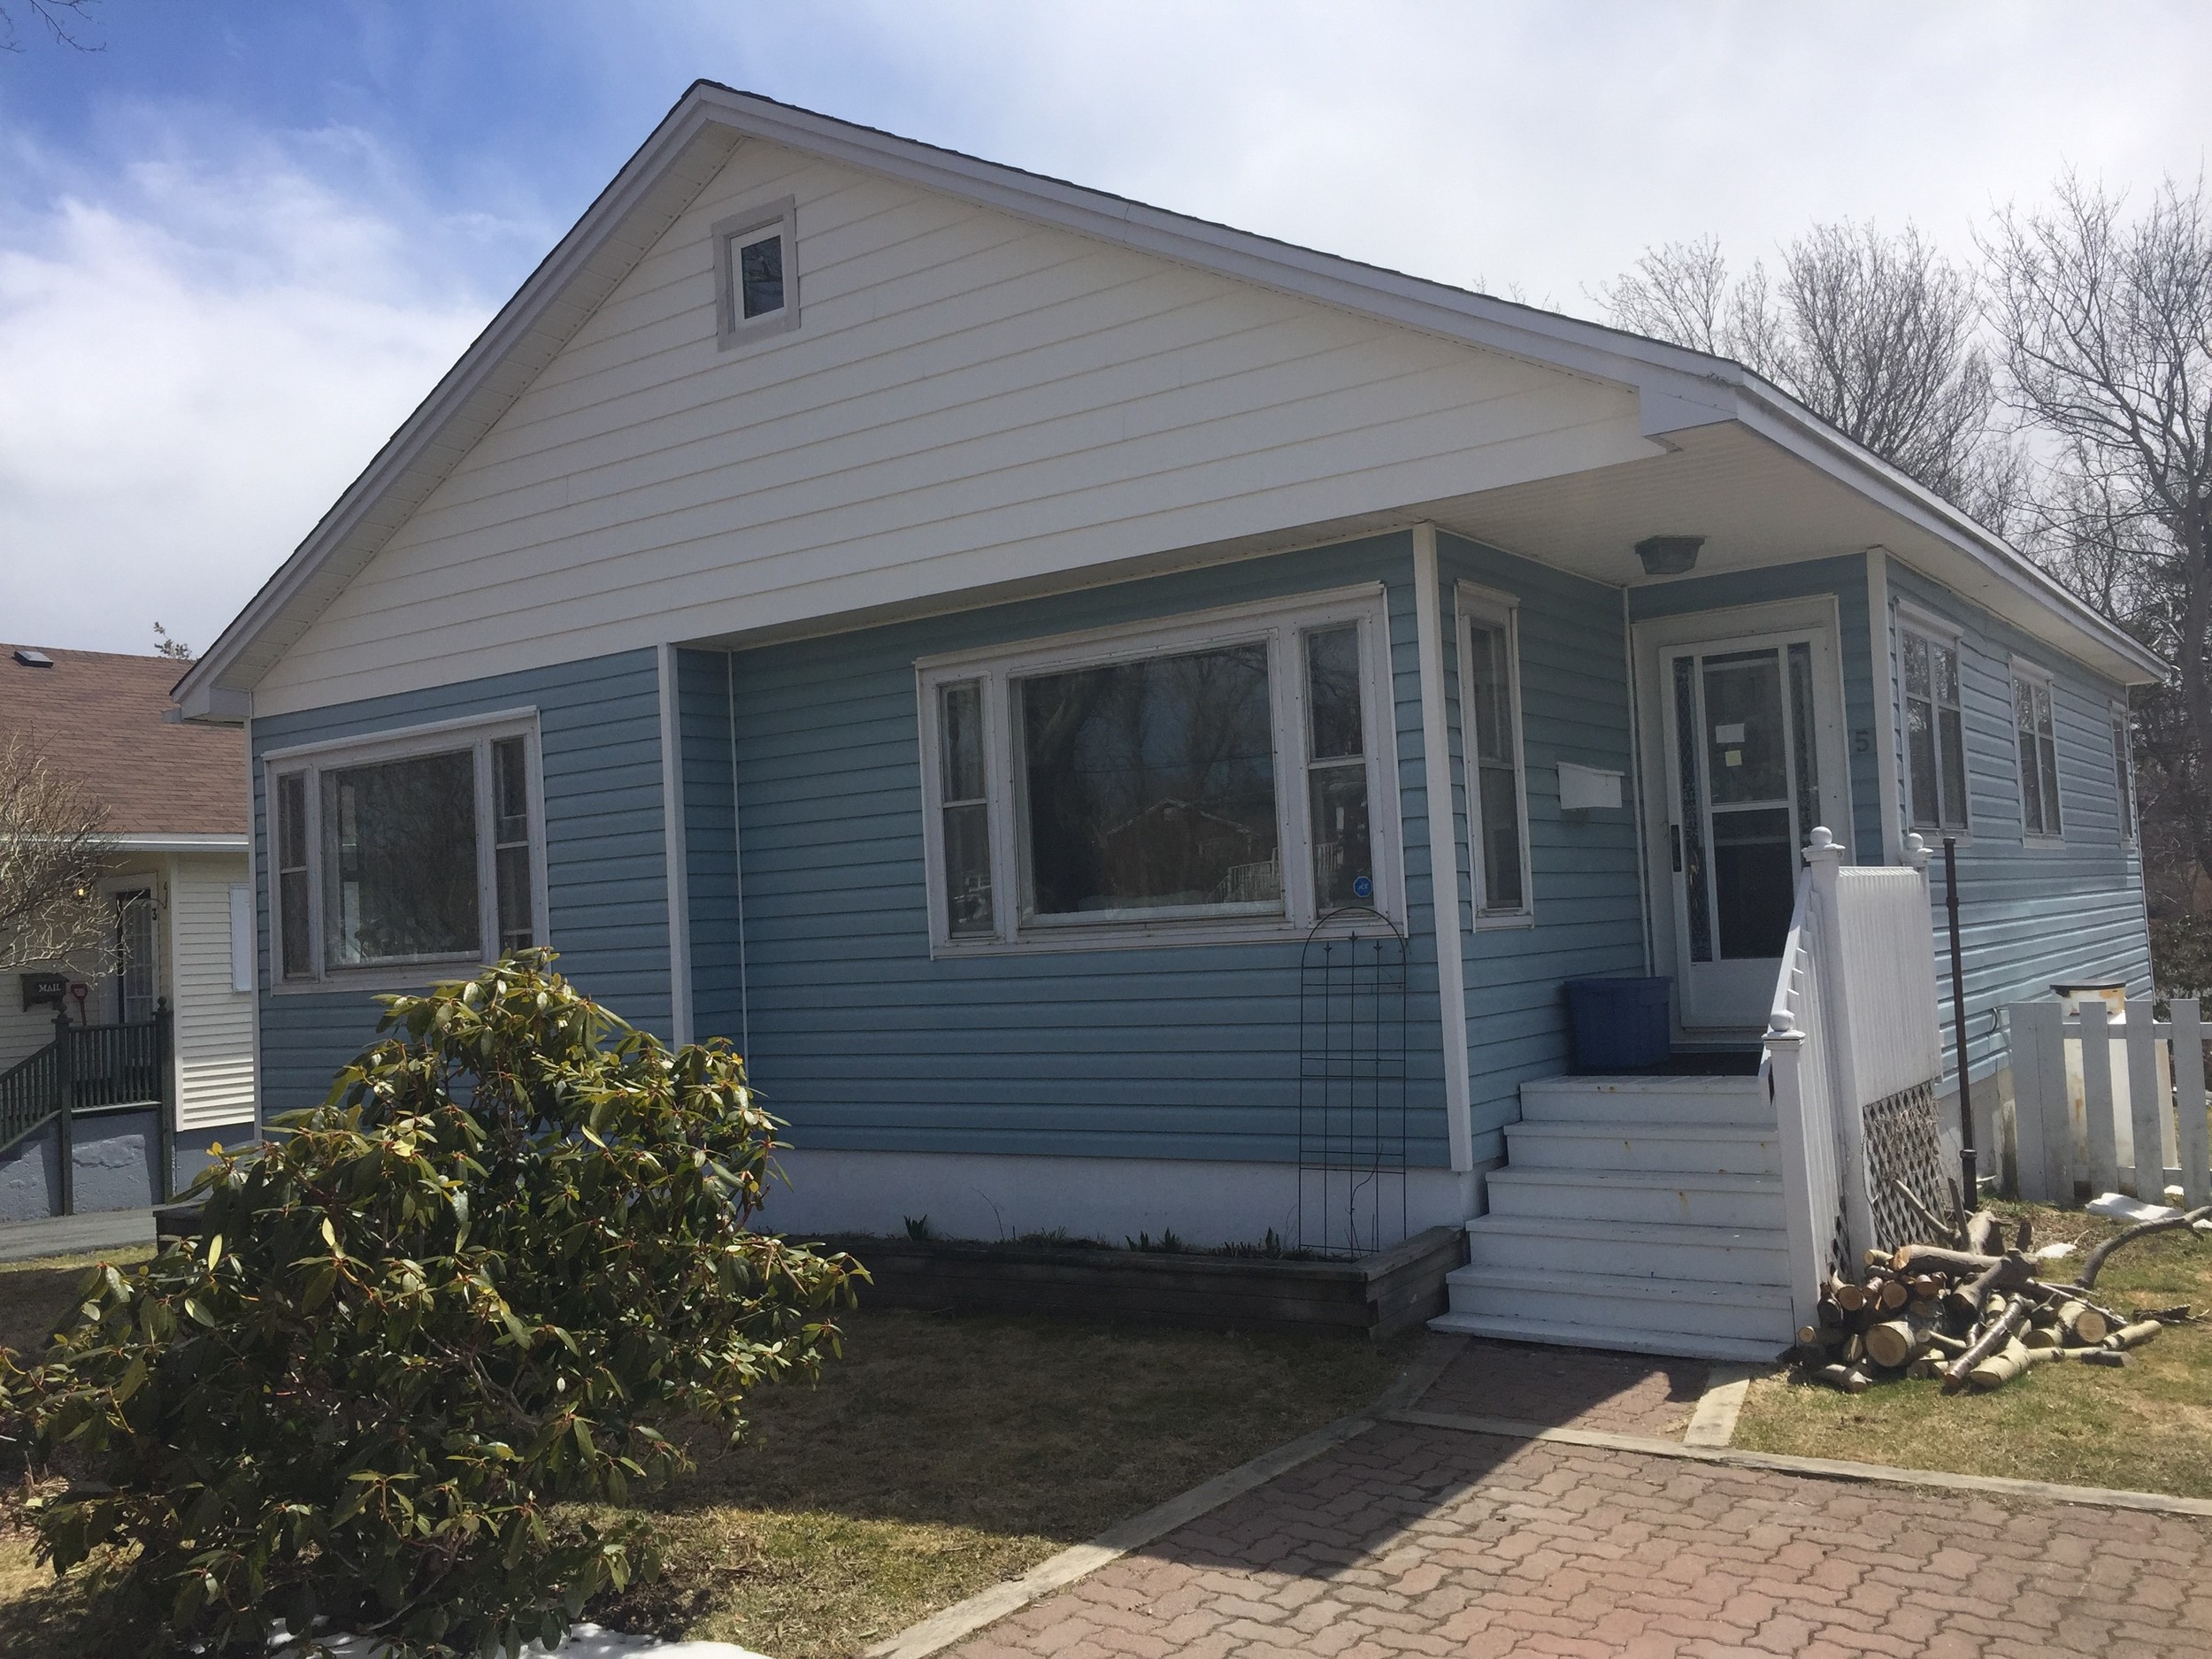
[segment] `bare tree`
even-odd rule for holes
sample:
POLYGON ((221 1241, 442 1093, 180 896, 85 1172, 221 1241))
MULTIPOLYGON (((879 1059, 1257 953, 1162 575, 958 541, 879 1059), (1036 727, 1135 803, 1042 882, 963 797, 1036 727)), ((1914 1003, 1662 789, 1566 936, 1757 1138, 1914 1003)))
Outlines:
POLYGON ((1770 281, 1763 262, 1733 278, 1716 238, 1647 249, 1632 272, 1597 291, 1617 325, 1703 351, 1732 357, 1772 380, 1850 437, 2001 533, 2015 515, 2024 476, 2021 457, 1990 430, 1995 399, 1992 365, 1978 338, 1978 294, 1973 276, 1945 258, 1911 227, 1893 236, 1847 223, 1816 227, 1783 250, 1778 275, 1770 281))
POLYGON ((23 49, 18 34, 17 12, 19 8, 43 28, 54 43, 83 51, 102 50, 101 45, 84 37, 81 31, 94 0, 0 0, 0 50, 20 52, 23 49))
POLYGON ((114 951, 113 917, 98 901, 96 882, 114 848, 105 833, 106 807, 88 787, 54 769, 27 741, 17 736, 0 747, 0 972, 49 963, 67 964, 84 972, 97 972, 114 951))
POLYGON ((2170 178, 2141 212, 2130 217, 2124 197, 2068 176, 2047 212, 1999 214, 1985 242, 1993 325, 2002 346, 2006 400, 2055 446, 2054 485, 2039 515, 2047 556, 2063 580, 2167 656, 2177 669, 2171 711, 2138 703, 2147 782, 2154 772, 2196 867, 2212 877, 2212 795, 2204 772, 2212 745, 2212 214, 2201 180, 2185 190, 2170 178))

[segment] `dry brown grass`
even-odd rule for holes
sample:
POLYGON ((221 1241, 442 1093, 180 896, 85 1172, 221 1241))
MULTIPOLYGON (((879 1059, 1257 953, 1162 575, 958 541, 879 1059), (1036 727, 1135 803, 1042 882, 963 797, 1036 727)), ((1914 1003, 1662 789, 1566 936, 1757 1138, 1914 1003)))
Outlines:
MULTIPOLYGON (((865 1310, 852 1317, 845 1358, 828 1366, 820 1386, 772 1389, 749 1403, 752 1424, 736 1448, 700 1437, 697 1471, 639 1508, 660 1539, 667 1571, 595 1607, 587 1615, 618 1629, 726 1638, 786 1659, 855 1655, 875 1640, 1372 1399, 1401 1369, 1411 1344, 1379 1350, 1346 1336, 1234 1333, 865 1310)), ((72 1583, 35 1566, 29 1532, 0 1524, 0 1653, 97 1659, 147 1650, 144 1633, 117 1631, 72 1583)), ((0 1272, 0 1340, 36 1340, 73 1300, 83 1267, 39 1263, 0 1272)))
MULTIPOLYGON (((1778 1377, 1754 1382, 1732 1443, 1741 1448, 1959 1472, 2212 1497, 2212 1242, 2185 1235, 2162 1235, 2129 1247, 2111 1257, 2098 1283, 2101 1299, 2122 1310, 2188 1303, 2199 1317, 2136 1351, 2124 1371, 2062 1364, 2041 1366, 1993 1394, 1942 1396, 1935 1381, 1881 1383, 1857 1397, 1778 1377)), ((2004 1206, 2008 1213, 2033 1215, 2038 1240, 2078 1239, 2084 1249, 2116 1230, 2116 1225, 2043 1207, 2004 1206)))

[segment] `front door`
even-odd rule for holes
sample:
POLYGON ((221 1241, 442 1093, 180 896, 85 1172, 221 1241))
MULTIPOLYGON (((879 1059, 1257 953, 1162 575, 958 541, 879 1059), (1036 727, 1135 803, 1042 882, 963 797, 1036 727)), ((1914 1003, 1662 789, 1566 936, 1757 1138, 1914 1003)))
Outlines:
POLYGON ((1841 765, 1833 689, 1835 674, 1824 630, 1675 644, 1660 651, 1658 668, 1679 1019, 1686 1032, 1761 1029, 1773 1001, 1803 848, 1813 828, 1836 817, 1841 765))

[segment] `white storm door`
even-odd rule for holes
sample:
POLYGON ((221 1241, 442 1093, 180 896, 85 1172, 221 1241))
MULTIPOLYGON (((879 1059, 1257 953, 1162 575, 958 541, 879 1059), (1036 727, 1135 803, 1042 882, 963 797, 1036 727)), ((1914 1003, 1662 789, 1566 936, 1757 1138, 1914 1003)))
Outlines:
POLYGON ((1809 632, 1673 646, 1663 651, 1659 664, 1678 1013, 1685 1031, 1762 1030, 1773 1000, 1804 846, 1816 825, 1841 826, 1847 801, 1835 671, 1824 633, 1809 632))

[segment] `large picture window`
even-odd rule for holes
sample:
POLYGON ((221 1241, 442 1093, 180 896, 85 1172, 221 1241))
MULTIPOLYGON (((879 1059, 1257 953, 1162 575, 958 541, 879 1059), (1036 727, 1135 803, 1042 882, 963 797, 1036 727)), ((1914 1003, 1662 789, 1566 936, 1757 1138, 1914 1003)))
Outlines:
POLYGON ((536 804, 534 721, 511 717, 441 726, 368 741, 276 751, 266 757, 272 816, 272 935, 275 980, 294 986, 373 975, 397 982, 420 979, 422 969, 487 961, 544 940, 540 816, 536 804))
POLYGON ((1912 828, 1963 832, 1969 826, 1961 689, 1961 653, 1958 640, 1931 630, 1909 626, 1900 628, 1910 824, 1912 828))
POLYGON ((1377 593, 1255 607, 919 664, 933 940, 950 949, 1044 948, 1287 933, 1340 908, 1396 913, 1397 873, 1376 787, 1387 772, 1371 764, 1386 742, 1385 621, 1377 593))
POLYGON ((1509 600, 1463 586, 1457 595, 1462 624, 1463 745, 1466 760, 1477 926, 1525 923, 1533 917, 1515 607, 1509 600))
POLYGON ((2013 682, 2016 726, 2021 779, 2024 836, 2028 839, 2058 840, 2062 836, 2056 756, 2053 688, 2050 680, 2040 672, 2016 664, 2013 682))

